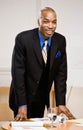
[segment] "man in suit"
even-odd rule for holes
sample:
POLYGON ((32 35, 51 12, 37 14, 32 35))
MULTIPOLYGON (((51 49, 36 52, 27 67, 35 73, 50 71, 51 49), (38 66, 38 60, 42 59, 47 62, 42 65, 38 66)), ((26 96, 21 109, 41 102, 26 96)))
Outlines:
POLYGON ((48 109, 49 106, 49 93, 53 82, 54 80, 54 85, 56 92, 55 96, 56 98, 56 105, 59 109, 59 113, 64 113, 69 119, 73 119, 74 117, 66 106, 66 90, 67 70, 66 47, 66 41, 64 36, 60 34, 55 32, 57 24, 57 17, 56 13, 52 8, 48 7, 42 9, 39 16, 38 21, 38 25, 39 27, 34 29, 22 32, 21 33, 17 35, 12 59, 12 81, 10 89, 9 103, 10 107, 14 112, 15 121, 27 119, 28 118, 43 117, 44 109, 46 104, 48 109), (48 43, 47 48, 47 62, 45 63, 42 55, 42 51, 44 44, 45 39, 48 43))

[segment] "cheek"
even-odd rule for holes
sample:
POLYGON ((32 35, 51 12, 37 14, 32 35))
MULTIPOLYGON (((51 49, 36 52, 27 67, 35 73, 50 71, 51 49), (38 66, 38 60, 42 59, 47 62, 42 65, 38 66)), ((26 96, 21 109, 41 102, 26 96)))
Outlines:
POLYGON ((46 25, 44 25, 39 28, 43 31, 47 28, 46 25))
POLYGON ((57 25, 54 25, 55 30, 57 27, 57 25))

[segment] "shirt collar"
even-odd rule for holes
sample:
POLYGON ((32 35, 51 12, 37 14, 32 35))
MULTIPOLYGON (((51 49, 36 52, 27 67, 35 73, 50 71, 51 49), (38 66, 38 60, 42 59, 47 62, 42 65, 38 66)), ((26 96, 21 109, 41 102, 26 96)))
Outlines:
MULTIPOLYGON (((39 32, 41 31, 38 31, 39 38, 40 40, 40 44, 42 50, 45 40, 41 33, 39 32)), ((51 38, 48 38, 47 40, 48 42, 49 48, 51 44, 51 38)))

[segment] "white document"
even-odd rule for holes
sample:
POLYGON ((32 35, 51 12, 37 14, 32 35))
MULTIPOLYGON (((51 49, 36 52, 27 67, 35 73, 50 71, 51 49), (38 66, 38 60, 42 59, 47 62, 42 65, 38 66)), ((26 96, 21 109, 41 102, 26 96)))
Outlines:
POLYGON ((82 126, 83 128, 83 124, 76 124, 76 126, 82 126))
POLYGON ((41 121, 31 122, 23 121, 21 122, 17 121, 19 122, 12 121, 11 124, 12 127, 43 127, 43 124, 45 124, 41 121))
POLYGON ((68 120, 68 122, 73 122, 81 124, 83 124, 83 119, 71 119, 73 120, 68 120))
POLYGON ((44 127, 12 127, 12 130, 48 130, 44 127))

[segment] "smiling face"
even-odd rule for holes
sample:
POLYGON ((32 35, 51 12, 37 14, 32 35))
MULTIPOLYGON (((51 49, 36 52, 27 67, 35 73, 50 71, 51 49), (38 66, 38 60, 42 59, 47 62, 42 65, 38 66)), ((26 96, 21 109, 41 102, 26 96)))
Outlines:
POLYGON ((47 9, 43 9, 40 14, 40 16, 38 20, 39 30, 45 39, 46 39, 53 36, 54 33, 56 29, 57 23, 57 17, 55 11, 49 8, 45 8, 47 9))

